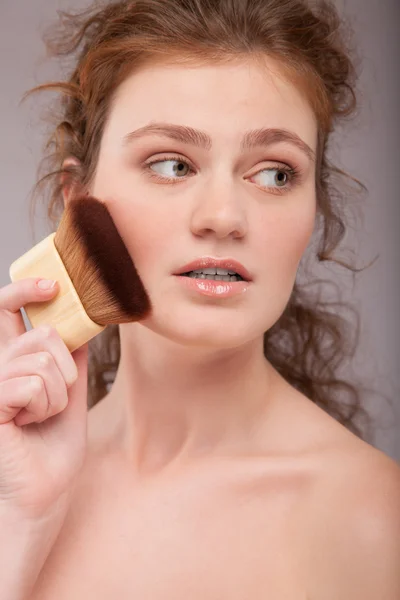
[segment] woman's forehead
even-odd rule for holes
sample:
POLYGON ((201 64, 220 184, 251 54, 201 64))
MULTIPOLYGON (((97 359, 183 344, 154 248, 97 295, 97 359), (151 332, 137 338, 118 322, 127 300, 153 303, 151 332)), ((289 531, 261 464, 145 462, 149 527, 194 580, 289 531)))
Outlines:
POLYGON ((233 64, 202 65, 190 67, 186 65, 164 64, 149 65, 129 75, 122 83, 116 94, 113 107, 115 120, 124 119, 128 126, 142 127, 152 120, 170 121, 175 123, 177 119, 186 124, 201 127, 223 116, 231 125, 237 123, 240 128, 240 120, 250 122, 255 127, 269 126, 299 128, 298 135, 308 135, 307 143, 312 144, 315 138, 316 125, 314 113, 303 92, 290 82, 282 71, 277 71, 277 65, 273 63, 269 69, 255 63, 239 63, 233 64))

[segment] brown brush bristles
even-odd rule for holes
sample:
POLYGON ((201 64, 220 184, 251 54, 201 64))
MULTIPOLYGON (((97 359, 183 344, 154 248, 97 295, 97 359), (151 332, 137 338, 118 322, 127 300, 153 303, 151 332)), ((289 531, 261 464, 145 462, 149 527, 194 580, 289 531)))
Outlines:
POLYGON ((150 301, 143 284, 137 272, 134 264, 105 204, 91 196, 77 196, 68 203, 65 209, 54 239, 55 246, 69 275, 88 316, 97 324, 104 325, 132 322, 145 317, 150 310, 150 301))

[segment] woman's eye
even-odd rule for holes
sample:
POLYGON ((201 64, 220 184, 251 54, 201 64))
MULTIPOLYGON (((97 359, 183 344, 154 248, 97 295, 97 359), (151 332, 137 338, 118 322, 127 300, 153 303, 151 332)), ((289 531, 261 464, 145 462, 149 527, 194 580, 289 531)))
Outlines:
MULTIPOLYGON (((179 157, 173 158, 166 157, 146 164, 145 166, 150 176, 160 182, 167 181, 171 183, 178 182, 180 178, 184 178, 193 170, 186 160, 179 157), (154 167, 158 164, 157 171, 154 167)), ((299 173, 297 169, 287 166, 265 168, 259 171, 250 178, 254 180, 258 177, 260 181, 256 182, 259 186, 272 191, 283 192, 293 186, 297 180, 299 173)))
POLYGON ((264 169, 256 174, 252 179, 259 176, 261 180, 259 184, 263 187, 270 187, 275 184, 279 187, 283 187, 287 184, 289 177, 288 169, 282 168, 271 168, 267 169, 264 169))
POLYGON ((168 159, 166 160, 161 160, 150 163, 149 162, 147 166, 153 170, 155 165, 160 165, 159 170, 155 172, 166 177, 173 177, 174 175, 181 176, 186 176, 191 169, 189 165, 185 162, 181 160, 177 159, 168 159), (171 163, 176 163, 172 168, 171 167, 171 163))

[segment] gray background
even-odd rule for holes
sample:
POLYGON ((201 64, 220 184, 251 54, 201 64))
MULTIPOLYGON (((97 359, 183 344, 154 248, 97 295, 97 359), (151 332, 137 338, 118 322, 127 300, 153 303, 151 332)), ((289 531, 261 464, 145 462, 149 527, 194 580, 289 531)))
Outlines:
MULTIPOLYGON (((397 63, 400 57, 399 46, 400 0, 337 0, 337 4, 344 16, 351 19, 356 32, 356 43, 363 62, 359 99, 360 107, 357 121, 337 132, 330 157, 334 163, 362 181, 370 190, 360 203, 362 218, 351 225, 344 242, 353 252, 339 252, 338 256, 357 261, 357 266, 363 266, 379 254, 378 262, 352 280, 346 270, 335 265, 316 269, 315 274, 334 279, 343 288, 343 300, 351 300, 361 315, 361 338, 353 365, 346 368, 342 374, 359 376, 365 385, 373 387, 391 399, 392 408, 378 395, 370 395, 364 403, 375 419, 375 437, 372 444, 396 460, 400 461, 400 436, 399 317, 399 255, 400 251, 399 234, 400 218, 398 184, 399 74, 397 63)), ((46 93, 39 102, 32 99, 18 107, 22 95, 27 89, 58 75, 57 65, 47 60, 41 38, 42 29, 56 16, 56 9, 79 8, 87 5, 86 0, 0 0, 0 126, 1 130, 0 149, 1 220, 0 225, 0 287, 9 283, 8 269, 11 263, 48 233, 43 211, 35 218, 35 237, 31 234, 28 206, 46 130, 42 126, 40 110, 54 95, 46 93)))

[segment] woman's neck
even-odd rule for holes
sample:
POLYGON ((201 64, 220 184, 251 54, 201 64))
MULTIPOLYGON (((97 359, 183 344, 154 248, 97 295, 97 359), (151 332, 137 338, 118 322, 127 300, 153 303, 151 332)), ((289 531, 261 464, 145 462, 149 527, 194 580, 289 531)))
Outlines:
POLYGON ((108 429, 135 471, 139 473, 158 471, 176 461, 185 461, 202 456, 224 454, 245 454, 254 452, 261 437, 265 421, 271 411, 276 398, 276 390, 279 380, 276 372, 263 356, 263 339, 235 349, 216 349, 181 346, 145 328, 135 325, 121 328, 121 358, 115 381, 109 394, 101 401, 103 418, 108 429))

